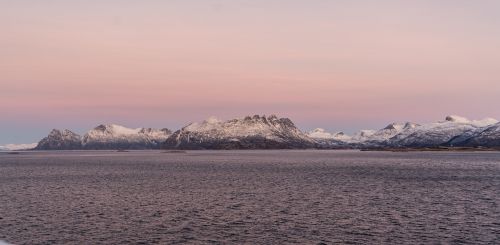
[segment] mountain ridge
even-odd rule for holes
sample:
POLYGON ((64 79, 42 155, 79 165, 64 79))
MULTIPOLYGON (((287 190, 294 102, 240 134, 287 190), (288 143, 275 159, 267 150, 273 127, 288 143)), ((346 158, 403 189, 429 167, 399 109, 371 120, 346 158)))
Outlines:
POLYGON ((206 120, 201 123, 192 123, 173 133, 162 146, 166 149, 289 149, 314 148, 315 142, 299 130, 289 118, 279 118, 274 115, 268 117, 264 116, 254 115, 225 121, 221 121, 213 117, 206 120))
MULTIPOLYGON (((479 140, 474 140, 480 133, 488 128, 500 124, 496 119, 488 118, 481 120, 470 120, 463 117, 453 115, 451 116, 446 116, 445 120, 431 123, 419 124, 410 122, 402 123, 393 123, 379 130, 362 130, 352 136, 348 136, 341 143, 347 144, 353 148, 412 148, 464 146, 475 147, 483 146, 483 141, 479 140), (470 142, 467 144, 463 142, 470 142)), ((490 137, 488 146, 500 146, 490 137)), ((496 133, 492 138, 496 140, 496 133)), ((337 141, 337 139, 332 139, 332 141, 337 141)))
POLYGON ((161 144, 172 132, 168 129, 138 128, 134 129, 125 127, 117 124, 101 124, 90 130, 82 136, 79 135, 67 129, 62 130, 54 129, 50 132, 48 136, 42 139, 34 149, 37 150, 111 150, 134 149, 138 150, 143 149, 159 149, 161 144))
POLYGON ((496 119, 488 118, 480 120, 471 120, 458 116, 446 116, 442 121, 420 124, 412 122, 392 123, 383 128, 376 130, 362 130, 350 136, 342 132, 331 133, 319 128, 306 132, 300 131, 289 118, 279 118, 275 116, 255 115, 227 120, 220 120, 214 117, 210 117, 203 121, 191 123, 174 132, 168 129, 140 128, 129 128, 116 124, 101 124, 90 130, 81 136, 69 130, 53 130, 36 145, 35 150, 101 150, 140 149, 308 149, 312 148, 323 149, 357 149, 412 148, 445 147, 500 147, 500 124, 496 119))

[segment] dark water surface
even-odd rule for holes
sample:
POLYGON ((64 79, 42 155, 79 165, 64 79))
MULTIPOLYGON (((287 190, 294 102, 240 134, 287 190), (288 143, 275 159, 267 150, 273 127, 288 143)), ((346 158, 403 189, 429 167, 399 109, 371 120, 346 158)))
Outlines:
POLYGON ((184 153, 162 153, 158 151, 137 151, 133 152, 24 152, 18 155, 0 153, 0 239, 15 244, 118 244, 183 243, 272 244, 295 243, 301 244, 340 243, 376 244, 381 243, 397 244, 432 243, 473 244, 500 244, 500 152, 467 153, 425 152, 405 153, 338 151, 195 151, 184 153))

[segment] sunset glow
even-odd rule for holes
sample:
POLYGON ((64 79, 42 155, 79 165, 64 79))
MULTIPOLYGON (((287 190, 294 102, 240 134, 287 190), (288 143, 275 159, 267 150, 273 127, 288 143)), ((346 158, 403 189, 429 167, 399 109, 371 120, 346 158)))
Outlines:
POLYGON ((351 132, 363 128, 379 128, 392 121, 436 121, 449 114, 458 114, 474 119, 489 117, 500 119, 500 55, 499 1, 413 1, 287 1, 225 1, 27 1, 0 1, 0 129, 0 144, 34 142, 53 128, 70 128, 83 131, 101 123, 117 123, 133 127, 165 127, 176 129, 192 121, 199 121, 213 115, 228 118, 257 114, 274 114, 291 118, 304 130, 320 127, 330 130, 351 132))

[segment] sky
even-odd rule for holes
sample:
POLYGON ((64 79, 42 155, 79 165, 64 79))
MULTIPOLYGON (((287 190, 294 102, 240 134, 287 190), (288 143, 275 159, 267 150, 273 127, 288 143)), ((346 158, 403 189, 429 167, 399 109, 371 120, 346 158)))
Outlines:
POLYGON ((303 131, 319 127, 332 131, 353 132, 360 129, 377 129, 393 122, 428 122, 442 120, 446 115, 456 114, 473 119, 488 117, 500 119, 500 0, 423 0, 419 1, 281 0, 74 0, 0 0, 0 144, 37 142, 53 128, 66 128, 82 133, 102 123, 115 123, 131 127, 166 127, 175 130, 193 121, 201 121, 211 115, 226 119, 256 114, 272 114, 291 118, 303 131))

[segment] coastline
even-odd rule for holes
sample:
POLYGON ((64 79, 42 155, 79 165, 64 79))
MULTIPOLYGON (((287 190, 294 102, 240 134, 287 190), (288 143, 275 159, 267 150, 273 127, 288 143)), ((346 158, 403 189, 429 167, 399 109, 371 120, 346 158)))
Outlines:
POLYGON ((457 152, 473 152, 494 151, 500 151, 500 147, 446 147, 419 147, 415 148, 361 148, 360 151, 380 151, 401 152, 411 152, 426 151, 430 151, 457 152))

